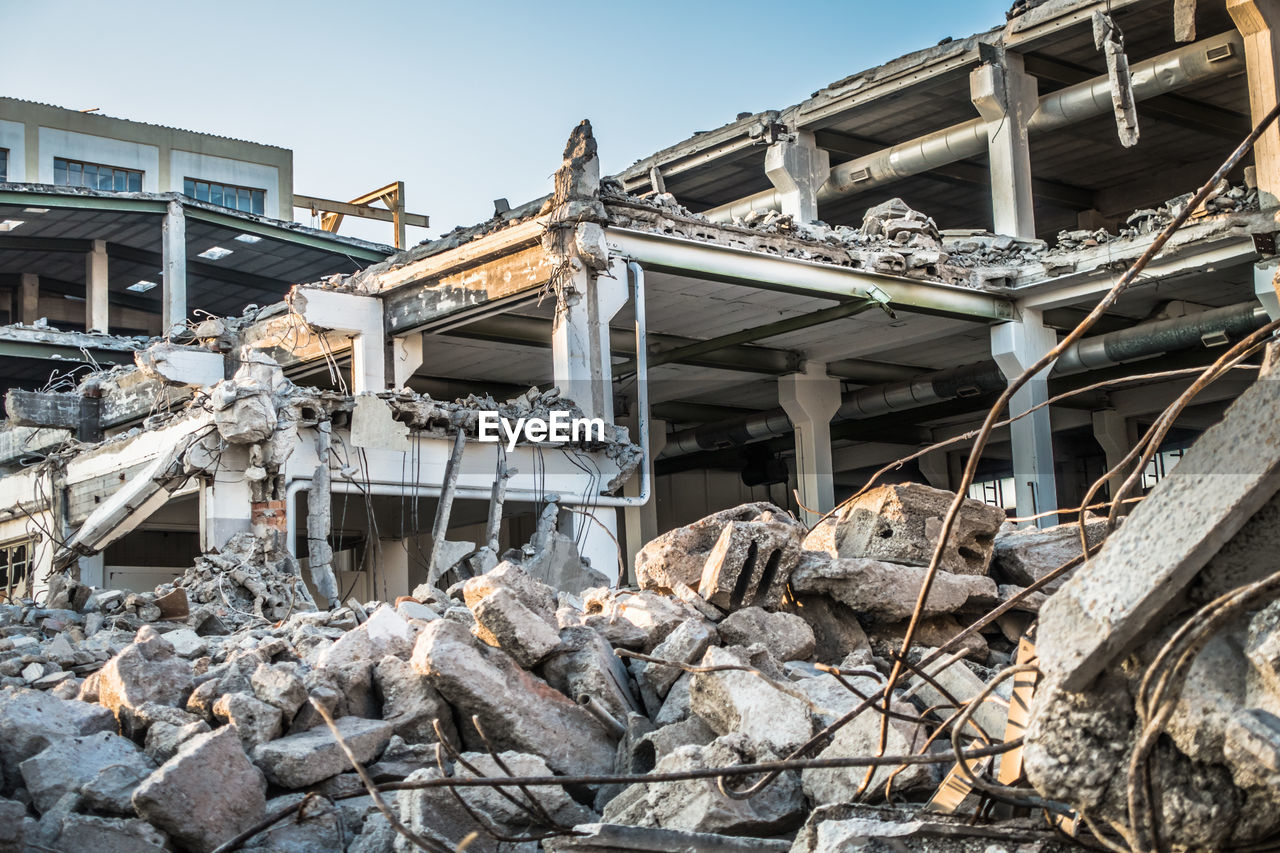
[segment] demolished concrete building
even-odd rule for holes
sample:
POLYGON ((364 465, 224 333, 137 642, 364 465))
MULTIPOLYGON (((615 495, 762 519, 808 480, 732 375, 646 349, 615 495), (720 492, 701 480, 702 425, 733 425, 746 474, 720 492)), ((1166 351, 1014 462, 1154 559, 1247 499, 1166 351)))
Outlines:
MULTIPOLYGON (((137 340, 23 324, 0 328, 0 344, 27 353, 116 352, 115 365, 24 388, 13 372, 0 439, 0 542, 6 606, 0 616, 0 761, 15 848, 288 849, 792 850, 1041 848, 1214 849, 1262 843, 1276 833, 1273 780, 1280 768, 1267 511, 1273 501, 1274 356, 1262 352, 1280 314, 1274 282, 1280 166, 1271 29, 1280 5, 1262 0, 1049 0, 1016 4, 1004 27, 928 49, 837 82, 789 109, 746 115, 604 177, 590 123, 573 128, 550 195, 351 271, 293 281, 270 302, 198 317, 165 315, 165 337, 137 340), (996 403, 1018 418, 985 431, 972 460, 966 440, 996 403), (595 428, 549 435, 556 416, 595 428), (210 767, 226 787, 198 803, 210 767), (1123 298, 1092 310, 1125 273, 1123 298), (1128 485, 1110 474, 1139 459, 1128 485)), ((5 210, 36 206, 191 204, 12 184, 0 187, 5 210)), ((0 259, 17 275, 25 253, 62 250, 11 229, 0 235, 0 259)))

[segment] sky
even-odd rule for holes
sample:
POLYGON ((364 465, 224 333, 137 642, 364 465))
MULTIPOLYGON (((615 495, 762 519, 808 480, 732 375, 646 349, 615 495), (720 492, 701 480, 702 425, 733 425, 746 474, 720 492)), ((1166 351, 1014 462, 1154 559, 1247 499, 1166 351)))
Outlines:
MULTIPOLYGON (((213 3, 76 0, 0 0, 7 31, 0 94, 286 147, 294 151, 294 188, 297 193, 345 200, 396 180, 405 180, 408 210, 431 216, 430 229, 409 229, 411 243, 489 218, 498 197, 517 205, 548 192, 568 134, 580 119, 591 119, 606 175, 692 135, 731 122, 738 113, 785 108, 836 80, 951 37, 961 38, 1002 24, 1011 0, 812 0, 806 3, 749 0, 616 2, 500 2, 225 0, 213 3)), ((341 233, 390 243, 391 224, 348 219, 341 233)), ((310 224, 310 213, 298 210, 299 221, 310 224)))

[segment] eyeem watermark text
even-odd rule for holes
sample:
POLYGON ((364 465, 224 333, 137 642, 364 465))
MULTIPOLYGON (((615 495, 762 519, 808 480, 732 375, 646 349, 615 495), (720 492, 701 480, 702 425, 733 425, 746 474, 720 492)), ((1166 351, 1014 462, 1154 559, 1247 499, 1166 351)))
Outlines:
POLYGON ((605 441, 605 421, 601 418, 573 418, 568 411, 551 411, 549 419, 534 417, 516 419, 514 423, 492 411, 478 413, 478 441, 496 443, 505 439, 507 451, 513 451, 521 439, 535 443, 556 442, 605 441))

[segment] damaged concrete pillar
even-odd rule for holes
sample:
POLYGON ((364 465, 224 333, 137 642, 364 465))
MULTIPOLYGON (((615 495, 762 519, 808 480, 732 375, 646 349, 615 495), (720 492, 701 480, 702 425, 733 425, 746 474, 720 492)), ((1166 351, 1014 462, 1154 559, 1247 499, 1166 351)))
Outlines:
POLYGON ((169 201, 162 227, 163 284, 162 291, 162 326, 166 333, 173 325, 183 323, 187 314, 187 267, 184 211, 179 201, 169 201))
POLYGON ((1033 240, 1035 233, 1028 122, 1039 106, 1036 79, 1024 72, 1022 56, 1005 52, 998 62, 987 62, 970 73, 970 87, 972 102, 987 125, 987 132, 994 231, 998 234, 1033 240))
POLYGON ((393 339, 392 365, 394 389, 402 389, 408 386, 410 380, 422 365, 424 360, 423 333, 414 333, 403 336, 398 336, 393 339))
POLYGON ((352 394, 382 392, 386 387, 386 364, 382 301, 375 297, 315 288, 298 288, 291 297, 293 309, 311 326, 348 335, 352 341, 352 394))
POLYGON ((626 273, 624 263, 611 264, 611 276, 594 274, 586 268, 577 269, 567 283, 562 304, 558 306, 553 324, 552 339, 554 381, 563 395, 579 405, 588 417, 601 417, 609 424, 614 420, 609 322, 627 302, 626 273))
MULTIPOLYGON (((1228 0, 1227 8, 1237 28, 1243 36, 1252 122, 1256 124, 1275 106, 1280 88, 1280 46, 1273 31, 1280 22, 1280 3, 1275 0, 1228 0)), ((1260 206, 1264 209, 1280 205, 1280 124, 1273 123, 1260 137, 1253 147, 1260 206)))
POLYGON ((1115 468, 1123 459, 1130 449, 1125 418, 1112 408, 1092 412, 1093 435, 1104 451, 1108 471, 1115 468))
POLYGON ((840 380, 827 376, 826 364, 806 362, 803 372, 784 375, 779 378, 779 400, 794 428, 796 452, 796 476, 802 504, 815 512, 805 511, 805 521, 811 524, 834 507, 834 489, 830 429, 830 421, 841 405, 840 380))
POLYGON ((410 581, 410 563, 409 540, 401 539, 380 539, 378 550, 378 560, 372 580, 373 595, 381 600, 393 602, 399 597, 409 595, 412 588, 410 581))
POLYGON ((86 307, 85 325, 86 331, 105 333, 109 331, 109 303, 108 258, 105 240, 92 240, 92 250, 86 254, 86 307))
POLYGON ((783 139, 769 146, 765 159, 766 175, 780 195, 780 211, 800 222, 810 223, 818 221, 817 192, 827 180, 830 173, 829 153, 817 147, 814 134, 808 131, 797 131, 792 139, 783 139))
MULTIPOLYGON (((1047 406, 1014 422, 1010 428, 1018 516, 1026 516, 1057 509, 1057 494, 1050 413, 1047 406)), ((993 326, 991 332, 992 356, 1007 379, 1013 380, 1057 343, 1054 331, 1044 326, 1041 311, 1023 308, 1020 319, 993 326)), ((1048 400, 1048 370, 1044 369, 1012 396, 1009 407, 1010 415, 1018 415, 1048 400)), ((1057 523, 1057 516, 1050 515, 1037 520, 1037 526, 1050 527, 1057 523)))
POLYGON ((199 496, 201 549, 205 552, 220 551, 233 536, 251 530, 249 506, 252 499, 250 483, 245 477, 245 471, 248 466, 248 449, 240 445, 229 445, 222 449, 216 472, 212 477, 201 482, 199 496))
POLYGON ((20 279, 20 291, 18 297, 19 301, 17 313, 19 322, 25 325, 33 325, 39 318, 39 276, 34 273, 22 273, 20 279))
MULTIPOLYGON (((657 500, 652 496, 644 506, 628 507, 624 510, 624 520, 626 539, 626 556, 625 561, 628 571, 628 582, 635 583, 634 568, 636 556, 643 547, 661 533, 657 523, 657 500)), ((653 460, 665 449, 667 434, 667 421, 650 418, 648 427, 650 456, 640 464, 649 466, 649 480, 654 483, 653 460)), ((640 487, 640 476, 638 472, 622 487, 625 496, 638 496, 640 487)), ((635 433, 636 419, 631 417, 629 426, 632 431, 632 440, 638 442, 640 437, 635 433)))

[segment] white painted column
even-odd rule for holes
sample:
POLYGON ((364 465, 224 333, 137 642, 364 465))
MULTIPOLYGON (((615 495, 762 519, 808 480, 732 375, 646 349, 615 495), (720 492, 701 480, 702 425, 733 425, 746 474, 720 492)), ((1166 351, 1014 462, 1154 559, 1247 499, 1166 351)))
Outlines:
POLYGON ((922 455, 917 461, 919 467, 928 484, 935 488, 951 491, 950 480, 950 467, 947 451, 939 450, 922 455))
MULTIPOLYGON (((625 264, 620 261, 611 264, 608 275, 592 276, 575 257, 576 272, 565 292, 565 304, 557 308, 552 330, 553 375, 562 395, 577 404, 589 418, 600 417, 607 423, 614 422, 609 322, 626 303, 628 297, 625 264)), ((612 508, 597 508, 592 512, 593 520, 574 512, 574 527, 582 531, 579 547, 581 556, 589 558, 593 568, 611 577, 616 577, 619 557, 617 510, 612 508)))
MULTIPOLYGON (((1243 36, 1251 117, 1256 125, 1274 106, 1280 93, 1280 44, 1274 31, 1280 21, 1280 4, 1273 0, 1228 0, 1227 8, 1237 28, 1243 36)), ((1280 205, 1280 123, 1273 123, 1253 145, 1253 154, 1261 207, 1266 208, 1280 205)))
POLYGON ((163 221, 162 232, 163 277, 162 292, 162 326, 166 334, 174 325, 185 322, 187 315, 187 265, 184 211, 179 201, 170 201, 163 221))
MULTIPOLYGON (((1010 428, 1018 516, 1027 516, 1057 509, 1057 496, 1050 412, 1047 406, 1014 422, 1010 428)), ((1017 377, 1057 343, 1054 331, 1044 326, 1041 312, 1031 309, 1021 309, 1021 319, 993 326, 991 332, 992 354, 1004 375, 1011 380, 1017 377)), ((1048 376, 1050 367, 1035 376, 1013 395, 1009 407, 1010 415, 1017 415, 1048 400, 1048 376)), ((1057 517, 1050 515, 1038 520, 1037 527, 1049 527, 1057 523, 1057 517)))
POLYGON ((988 146, 994 226, 995 233, 1033 240, 1035 231, 1029 140, 1027 124, 1039 105, 1035 78, 1025 73, 1021 55, 1006 52, 1000 64, 989 63, 980 66, 970 73, 971 99, 987 126, 988 146))
POLYGON ((251 507, 252 496, 249 482, 244 475, 249 463, 247 447, 242 445, 228 445, 222 451, 214 478, 202 482, 199 490, 200 542, 202 551, 220 550, 235 534, 251 531, 251 507))
POLYGON ((400 596, 410 595, 409 576, 409 555, 406 540, 398 539, 380 539, 379 560, 371 582, 373 597, 391 604, 400 596))
POLYGON ((25 325, 33 325, 39 318, 39 279, 36 273, 22 273, 20 279, 20 287, 18 311, 18 321, 25 325))
POLYGON ((1275 320, 1280 319, 1280 264, 1276 259, 1272 258, 1255 264, 1253 274, 1255 294, 1261 304, 1266 310, 1270 319, 1275 320))
POLYGON ((794 140, 782 140, 768 147, 765 159, 766 175, 780 195, 780 207, 783 214, 791 215, 798 222, 812 223, 818 221, 817 192, 826 181, 830 173, 829 153, 817 147, 813 132, 797 131, 794 140))
POLYGON ((108 258, 105 240, 93 240, 91 250, 86 256, 86 331, 105 333, 109 331, 109 303, 108 258))
MULTIPOLYGON (((635 558, 642 547, 658 535, 656 487, 654 487, 649 501, 641 507, 626 507, 623 512, 626 537, 626 562, 629 581, 633 581, 635 558)), ((650 456, 640 464, 647 465, 650 483, 654 485, 653 460, 665 449, 667 434, 667 421, 650 418, 648 433, 650 456)), ((623 487, 623 494, 627 496, 638 496, 640 488, 640 472, 638 471, 623 487)), ((639 444, 639 436, 635 434, 636 420, 633 416, 629 424, 632 431, 632 441, 639 444)))
POLYGON ((841 405, 841 388, 839 379, 828 376, 825 364, 806 361, 803 372, 779 376, 779 400, 794 428, 796 452, 796 474, 801 503, 815 512, 804 511, 803 519, 812 525, 824 513, 834 508, 834 484, 830 429, 830 421, 841 405))

